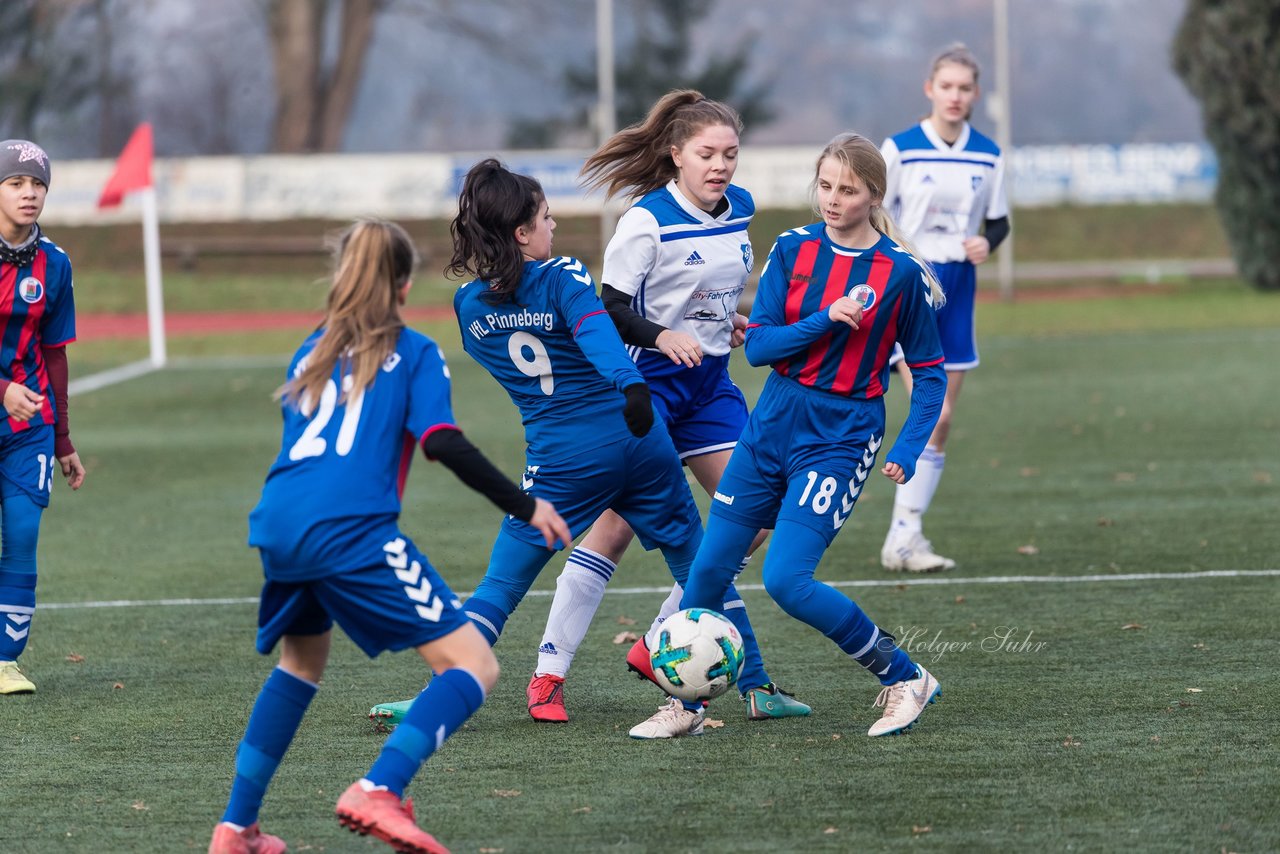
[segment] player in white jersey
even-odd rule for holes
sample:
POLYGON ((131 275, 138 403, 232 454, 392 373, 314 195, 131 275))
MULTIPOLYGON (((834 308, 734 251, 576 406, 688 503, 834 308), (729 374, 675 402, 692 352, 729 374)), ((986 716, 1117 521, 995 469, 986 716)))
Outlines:
MULTIPOLYGON (((747 320, 736 309, 754 261, 747 231, 755 206, 749 192, 731 183, 737 162, 741 121, 734 109, 691 90, 669 92, 652 107, 644 120, 612 136, 583 166, 586 185, 635 199, 606 248, 601 282, 603 302, 652 392, 656 409, 666 424, 679 455, 709 495, 713 493, 747 418, 746 401, 728 375, 729 350, 741 345, 747 320)), ((634 535, 620 516, 606 510, 571 554, 560 577, 528 694, 530 714, 538 721, 567 721, 562 685, 573 657, 604 594, 605 586, 634 535)), ((753 643, 739 685, 747 705, 747 717, 754 720, 808 714, 810 709, 779 690, 768 676, 753 643)), ((687 710, 674 702, 631 732, 639 738, 685 734, 687 710)), ((651 679, 648 651, 642 638, 628 654, 628 666, 651 679)), ((677 610, 682 590, 675 585, 653 625, 677 610)))
MULTIPOLYGON (((953 44, 935 58, 923 89, 932 106, 930 115, 915 126, 887 139, 881 148, 888 168, 885 204, 903 232, 910 237, 920 256, 932 265, 946 293, 946 304, 936 313, 949 383, 941 415, 910 481, 897 487, 892 520, 880 557, 885 569, 926 572, 951 569, 956 561, 937 555, 923 533, 922 521, 942 476, 951 421, 966 372, 979 364, 975 330, 976 265, 983 263, 1010 231, 1009 214, 1004 188, 1004 163, 998 145, 971 127, 967 120, 979 95, 979 67, 971 52, 962 44, 953 44)), ((899 365, 899 372, 910 391, 912 378, 899 365)))

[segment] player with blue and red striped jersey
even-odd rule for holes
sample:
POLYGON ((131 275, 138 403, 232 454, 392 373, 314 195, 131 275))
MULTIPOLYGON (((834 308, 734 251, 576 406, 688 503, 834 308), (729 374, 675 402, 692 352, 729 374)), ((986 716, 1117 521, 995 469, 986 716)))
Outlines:
POLYGON ((296 352, 278 396, 282 405, 281 446, 249 521, 249 543, 260 550, 265 578, 259 609, 258 650, 265 655, 280 644, 280 660, 260 691, 236 755, 235 774, 227 807, 211 838, 209 854, 278 854, 286 849, 283 841, 260 830, 257 817, 269 784, 320 684, 328 659, 334 622, 371 658, 385 650, 415 649, 435 675, 411 705, 365 777, 348 786, 335 807, 339 822, 362 835, 371 833, 401 851, 446 852, 445 848, 418 827, 402 793, 423 762, 479 708, 498 677, 498 661, 432 563, 398 527, 402 491, 415 445, 507 512, 527 520, 549 546, 569 533, 551 504, 527 495, 492 466, 453 423, 449 373, 437 344, 405 326, 400 313, 417 257, 408 235, 394 223, 364 219, 347 230, 339 242, 324 322, 296 352))
POLYGON ((760 528, 775 529, 762 571, 766 591, 787 613, 819 630, 885 686, 876 702, 886 710, 868 732, 873 736, 897 733, 911 726, 926 706, 941 694, 936 679, 886 636, 845 593, 815 579, 816 566, 852 512, 885 439, 884 395, 893 343, 900 341, 916 383, 907 419, 887 454, 881 473, 898 484, 911 479, 917 459, 937 419, 947 385, 933 309, 943 296, 930 270, 918 262, 884 210, 885 163, 875 145, 851 132, 832 139, 818 159, 813 193, 824 221, 780 235, 763 270, 744 343, 748 362, 773 368, 715 493, 704 540, 690 573, 681 607, 714 607, 760 528))
POLYGON ((60 470, 74 491, 83 484, 86 472, 70 439, 67 403, 68 370, 65 347, 77 337, 71 265, 66 253, 44 235, 37 222, 46 200, 50 177, 50 161, 44 149, 28 140, 13 139, 0 142, 0 330, 0 394, 6 415, 0 422, 0 593, 0 695, 35 692, 35 686, 16 665, 27 644, 36 602, 38 533, 42 514, 48 503, 55 471, 60 470))
MULTIPOLYGON (((903 233, 911 238, 920 258, 932 266, 948 299, 936 317, 949 381, 942 413, 918 463, 917 477, 896 489, 892 519, 880 554, 885 569, 927 573, 954 568, 955 560, 937 554, 923 532, 923 520, 942 477, 951 422, 966 374, 979 365, 975 320, 976 266, 986 261, 1010 230, 1004 187, 1004 160, 998 146, 967 123, 979 93, 977 60, 963 44, 954 44, 935 57, 924 90, 931 103, 931 114, 918 124, 886 140, 881 149, 887 165, 885 203, 903 233)), ((901 371, 907 390, 912 391, 909 373, 901 371)))

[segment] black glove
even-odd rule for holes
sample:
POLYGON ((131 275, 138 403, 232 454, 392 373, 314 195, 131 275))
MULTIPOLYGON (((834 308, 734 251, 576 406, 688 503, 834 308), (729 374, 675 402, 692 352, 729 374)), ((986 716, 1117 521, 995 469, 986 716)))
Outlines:
POLYGON ((623 409, 623 414, 628 428, 635 437, 645 437, 653 425, 654 417, 649 387, 644 383, 634 383, 624 388, 625 402, 623 409))

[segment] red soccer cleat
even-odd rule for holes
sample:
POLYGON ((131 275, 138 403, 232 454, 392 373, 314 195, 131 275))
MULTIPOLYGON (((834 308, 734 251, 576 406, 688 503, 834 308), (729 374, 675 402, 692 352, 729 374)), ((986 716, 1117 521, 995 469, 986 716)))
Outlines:
POLYGON ((208 854, 284 854, 287 850, 287 845, 281 838, 260 832, 259 823, 255 823, 238 832, 231 824, 219 823, 215 828, 208 850, 208 854))
POLYGON ((404 854, 449 854, 448 850, 432 836, 419 828, 414 817, 410 798, 403 802, 395 795, 386 790, 366 792, 357 781, 351 785, 339 799, 335 810, 340 824, 361 835, 373 835, 404 854))
POLYGON ((645 679, 658 685, 653 670, 651 656, 643 635, 631 648, 627 654, 626 661, 628 669, 637 674, 639 678, 645 679))
POLYGON ((527 688, 528 710, 533 720, 541 722, 563 723, 568 721, 567 710, 564 703, 564 678, 553 674, 540 675, 534 674, 527 688))

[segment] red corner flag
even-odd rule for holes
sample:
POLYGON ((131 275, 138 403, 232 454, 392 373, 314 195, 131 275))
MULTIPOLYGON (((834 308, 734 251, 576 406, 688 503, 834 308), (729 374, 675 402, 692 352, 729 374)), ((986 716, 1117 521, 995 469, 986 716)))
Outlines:
POLYGON ((153 157, 153 138, 151 124, 144 122, 137 127, 125 146, 117 162, 115 170, 105 186, 98 201, 98 208, 116 207, 121 204, 124 195, 132 191, 152 186, 151 166, 153 157))

